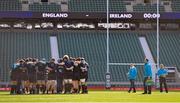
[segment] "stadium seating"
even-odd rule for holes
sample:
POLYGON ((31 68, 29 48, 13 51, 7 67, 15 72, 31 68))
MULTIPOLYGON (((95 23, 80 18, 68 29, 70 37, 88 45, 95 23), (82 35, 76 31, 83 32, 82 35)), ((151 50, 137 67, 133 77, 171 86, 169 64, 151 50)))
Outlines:
POLYGON ((113 62, 127 63, 132 62, 143 62, 144 55, 143 54, 142 56, 143 52, 141 48, 141 46, 138 40, 138 33, 134 32, 123 31, 119 32, 120 31, 112 31, 114 32, 110 32, 110 48, 111 52, 110 53, 111 56, 110 61, 113 62), (133 52, 131 53, 133 54, 127 54, 131 51, 135 51, 133 52))
POLYGON ((61 6, 56 3, 51 3, 49 4, 45 2, 41 3, 34 3, 29 5, 29 9, 30 11, 43 12, 60 12, 61 10, 61 6))
POLYGON ((18 1, 20 0, 1 0, 0 3, 0 11, 21 11, 22 10, 22 6, 20 2, 18 1))
MULTIPOLYGON (((106 12, 106 0, 69 0, 68 4, 69 12, 106 12)), ((29 4, 29 9, 30 11, 43 12, 57 12, 61 11, 61 7, 60 4, 54 3, 38 3, 36 2, 32 4, 29 4)), ((20 0, 1 0, 0 3, 0 11, 22 11, 22 4, 20 0)), ((123 0, 110 0, 109 3, 110 4, 109 7, 110 12, 126 12, 126 5, 127 3, 123 0)), ((141 3, 143 4, 137 4, 133 6, 133 11, 136 12, 156 12, 156 4, 145 4, 141 3)), ((180 2, 179 0, 172 0, 171 3, 172 1, 171 5, 173 12, 179 12, 180 10, 180 6, 179 8, 180 2)), ((163 5, 160 5, 160 12, 164 12, 165 10, 163 5)))
MULTIPOLYGON (((72 12, 106 12, 106 0, 70 0, 69 3, 69 11, 72 12)), ((122 0, 110 0, 110 5, 109 7, 111 12, 124 12, 126 11, 124 3, 122 0)))
MULTIPOLYGON (((90 66, 89 71, 89 81, 100 82, 104 81, 105 77, 106 69, 106 31, 84 30, 79 31, 73 30, 71 31, 65 31, 57 32, 58 43, 59 51, 60 56, 67 54, 73 57, 85 57, 90 66)), ((0 68, 4 68, 1 71, 1 79, 6 81, 9 80, 8 75, 10 66, 14 63, 16 59, 26 57, 33 57, 50 59, 50 48, 49 33, 45 31, 18 31, 14 32, 4 31, 0 31, 0 50, 1 48, 0 55, 1 55, 0 62, 0 68)), ((146 38, 149 45, 152 53, 156 62, 156 31, 146 31, 146 34, 140 32, 132 31, 131 32, 127 31, 110 31, 110 62, 123 63, 142 63, 144 58, 144 54, 142 50, 141 46, 138 40, 138 36, 143 34, 146 38)), ((180 49, 179 45, 180 41, 179 42, 180 37, 179 32, 173 31, 160 31, 160 62, 168 66, 175 66, 180 67, 179 59, 180 55, 179 53, 180 49)), ((110 71, 112 74, 112 82, 127 82, 127 77, 126 73, 127 73, 130 66, 124 65, 122 66, 110 66, 110 71)), ((138 70, 138 74, 137 81, 142 81, 143 77, 143 66, 136 66, 138 70)))
POLYGON ((89 72, 90 76, 89 77, 90 81, 104 81, 104 79, 106 68, 106 37, 105 32, 87 31, 62 31, 64 32, 60 32, 58 35, 59 52, 60 56, 64 56, 62 55, 67 54, 73 57, 78 57, 80 56, 86 58, 86 59, 90 66, 89 72))
MULTIPOLYGON (((106 32, 104 31, 65 31, 58 34, 58 40, 60 55, 69 54, 74 57, 83 56, 86 58, 90 65, 89 73, 90 75, 89 77, 90 81, 104 81, 105 74, 106 70, 106 32)), ((138 36, 137 34, 131 35, 134 33, 122 32, 118 32, 114 31, 109 35, 113 35, 109 38, 113 41, 110 41, 110 62, 119 62, 124 63, 129 62, 127 63, 134 62, 143 62, 143 58, 144 58, 142 50, 138 41, 138 36)), ((127 77, 126 74, 129 67, 130 66, 110 66, 110 70, 112 74, 112 81, 127 81, 127 77)), ((140 71, 138 75, 138 80, 140 81, 141 80, 142 72, 140 67, 140 71)))
POLYGON ((171 4, 173 12, 180 12, 180 8, 179 4, 180 6, 180 1, 178 0, 172 0, 172 6, 171 4))
MULTIPOLYGON (((69 32, 65 31, 58 35, 59 47, 61 52, 59 53, 62 55, 65 53, 70 54, 73 56, 84 56, 90 64, 90 81, 103 81, 104 79, 104 74, 106 71, 106 43, 105 45, 106 39, 106 32, 98 31, 99 32, 91 31, 67 31, 69 32), (97 54, 91 54, 95 52, 97 54), (67 38, 71 38, 72 39, 67 39, 67 38), (100 39, 97 38, 102 38, 100 39)), ((110 62, 128 63, 132 62, 137 63, 142 63, 144 58, 145 57, 141 47, 138 40, 138 36, 142 34, 138 32, 118 31, 112 31, 114 32, 110 32, 110 62)), ((177 32, 161 32, 160 41, 160 62, 166 65, 167 66, 175 66, 179 67, 179 62, 178 60, 180 56, 178 52, 180 49, 179 47, 176 47, 176 49, 174 49, 177 44, 180 44, 179 40, 180 36, 177 32)), ((123 81, 123 82, 127 81, 127 77, 126 74, 128 71, 129 66, 110 66, 110 71, 112 74, 112 81, 119 82, 119 81, 123 81)), ((148 43, 149 43, 150 49, 153 55, 154 59, 156 58, 156 32, 147 32, 146 35, 148 43)), ((137 66, 138 70, 138 76, 137 80, 142 82, 143 76, 143 66, 137 66)))
MULTIPOLYGON (((134 12, 157 12, 157 5, 155 4, 144 4, 146 5, 140 4, 138 4, 134 6, 133 7, 134 12)), ((159 7, 160 12, 164 12, 164 6, 160 5, 160 9, 159 7)))
MULTIPOLYGON (((75 0, 70 0, 69 3, 69 11, 72 12, 106 12, 106 0, 77 0, 79 1, 75 0)), ((126 2, 125 4, 124 0, 110 0, 109 3, 110 4, 109 7, 110 12, 126 12, 126 2)), ((157 8, 156 4, 137 4, 133 6, 133 11, 136 12, 156 12, 156 8, 157 8)), ((164 12, 165 10, 164 11, 164 6, 162 5, 160 5, 160 12, 164 12)), ((178 5, 175 6, 179 7, 178 5)))
POLYGON ((106 2, 105 0, 70 0, 69 3, 69 11, 72 12, 105 12, 106 10, 106 4, 105 6, 106 2))
POLYGON ((1 73, 2 74, 0 79, 5 80, 3 81, 8 81, 9 79, 9 75, 10 68, 15 61, 19 58, 33 57, 40 58, 38 59, 44 58, 49 59, 50 55, 50 51, 49 34, 46 32, 25 32, 27 31, 17 32, 1 31, 0 34, 0 56, 1 54, 0 63, 0 67, 3 69, 1 73))
POLYGON ((125 2, 124 4, 123 0, 109 0, 110 5, 109 6, 110 9, 108 10, 111 12, 126 12, 125 2))
MULTIPOLYGON (((69 0, 68 4, 69 12, 106 12, 106 0, 69 0)), ((36 2, 32 4, 29 4, 29 9, 30 11, 45 12, 57 12, 61 11, 61 7, 59 4, 55 3, 49 3, 51 4, 45 3, 38 3, 36 2)), ((22 4, 20 0, 1 0, 0 3, 0 11, 22 11, 22 4)), ((110 0, 109 3, 110 12, 126 12, 126 2, 123 0, 110 0)), ((135 4, 133 7, 133 11, 136 12, 156 12, 156 4, 145 4, 141 3, 143 4, 135 4)), ((172 0, 171 3, 172 11, 175 12, 180 12, 180 1, 178 0, 172 0)), ((160 5, 160 12, 165 12, 164 6, 162 5, 160 5)))
MULTIPOLYGON (((180 68, 180 64, 179 59, 180 55, 179 50, 180 52, 180 46, 178 46, 180 43, 180 36, 178 31, 161 31, 160 34, 160 63, 162 63, 166 66, 175 66, 179 68, 180 68)), ((156 40, 157 42, 156 37, 156 32, 150 32, 146 34, 147 40, 149 44, 151 51, 155 60, 156 60, 157 55, 156 54, 156 40)))
MULTIPOLYGON (((129 32, 125 31, 119 32, 120 31, 115 31, 110 33, 110 62, 121 63, 142 63, 144 58, 145 57, 140 44, 138 40, 138 33, 136 32, 129 32)), ((110 66, 110 70, 112 74, 112 81, 119 82, 117 81, 122 81, 124 82, 128 80, 127 75, 127 71, 128 73, 129 66, 125 65, 126 66, 110 66)), ((143 66, 137 66, 138 71, 138 75, 137 79, 138 81, 142 81, 142 78, 143 66)))

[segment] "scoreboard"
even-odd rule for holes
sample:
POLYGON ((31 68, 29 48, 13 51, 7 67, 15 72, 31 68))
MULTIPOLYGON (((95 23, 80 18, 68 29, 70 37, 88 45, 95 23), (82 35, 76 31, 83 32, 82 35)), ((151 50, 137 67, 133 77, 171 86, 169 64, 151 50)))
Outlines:
MULTIPOLYGON (((12 28, 19 29, 91 29, 98 29, 103 30, 101 29, 106 29, 107 26, 106 21, 106 13, 102 13, 98 12, 97 13, 93 12, 40 12, 22 11, 20 12, 0 12, 0 29, 8 29, 12 28)), ((160 20, 160 29, 166 29, 171 30, 171 29, 175 30, 179 30, 180 24, 180 13, 173 13, 167 12, 158 14, 154 13, 142 13, 128 12, 124 13, 112 12, 113 13, 109 13, 109 19, 110 23, 109 25, 110 29, 127 30, 125 29, 131 30, 135 30, 136 28, 145 29, 151 30, 156 29, 156 19, 159 18, 160 20)))

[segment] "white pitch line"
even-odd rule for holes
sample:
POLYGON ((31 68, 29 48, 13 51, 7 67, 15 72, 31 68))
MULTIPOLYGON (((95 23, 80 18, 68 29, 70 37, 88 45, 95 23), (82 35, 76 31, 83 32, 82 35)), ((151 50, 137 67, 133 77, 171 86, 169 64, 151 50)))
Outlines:
MULTIPOLYGON (((27 103, 180 103, 180 102, 24 102, 27 103)), ((25 103, 23 102, 10 102, 13 103, 25 103)))

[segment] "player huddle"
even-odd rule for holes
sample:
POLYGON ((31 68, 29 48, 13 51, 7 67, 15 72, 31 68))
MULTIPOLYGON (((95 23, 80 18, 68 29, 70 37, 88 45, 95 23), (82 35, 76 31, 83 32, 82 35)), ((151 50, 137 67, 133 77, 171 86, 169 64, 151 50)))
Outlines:
POLYGON ((69 57, 68 55, 64 55, 63 58, 58 59, 57 63, 55 63, 55 59, 51 58, 49 62, 46 62, 45 59, 40 60, 33 58, 29 58, 18 60, 16 62, 13 66, 11 70, 11 94, 41 94, 39 93, 45 94, 52 93, 52 94, 56 93, 60 94, 63 93, 67 94, 76 93, 83 93, 88 93, 87 87, 88 71, 89 66, 85 59, 81 57, 75 58, 69 57))

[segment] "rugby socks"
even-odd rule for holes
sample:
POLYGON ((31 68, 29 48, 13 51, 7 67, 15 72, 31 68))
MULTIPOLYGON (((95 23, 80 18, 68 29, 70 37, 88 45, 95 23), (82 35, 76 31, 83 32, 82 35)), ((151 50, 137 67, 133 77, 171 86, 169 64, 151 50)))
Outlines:
POLYGON ((72 85, 73 84, 68 83, 66 84, 65 85, 65 94, 70 93, 71 93, 72 85))
POLYGON ((65 84, 65 93, 64 91, 65 95, 68 91, 68 84, 65 84))
POLYGON ((25 87, 25 94, 28 94, 29 92, 29 88, 27 87, 25 87))
POLYGON ((82 94, 86 93, 85 92, 85 85, 83 83, 82 88, 82 94))
POLYGON ((87 86, 86 82, 85 84, 84 82, 82 85, 82 94, 87 93, 88 93, 87 86))
POLYGON ((40 91, 40 85, 36 85, 37 93, 38 95, 40 91))
POLYGON ((46 88, 46 86, 44 85, 42 85, 41 90, 43 93, 44 94, 45 94, 46 88))
POLYGON ((74 88, 73 91, 73 93, 76 93, 74 94, 78 93, 78 89, 74 88))
POLYGON ((81 85, 79 85, 78 92, 79 94, 81 90, 81 85))
POLYGON ((88 92, 86 84, 84 88, 85 89, 85 93, 89 93, 88 92))
POLYGON ((16 94, 16 85, 11 85, 11 90, 10 94, 16 94))
POLYGON ((68 85, 68 93, 71 93, 72 85, 70 82, 68 85))

